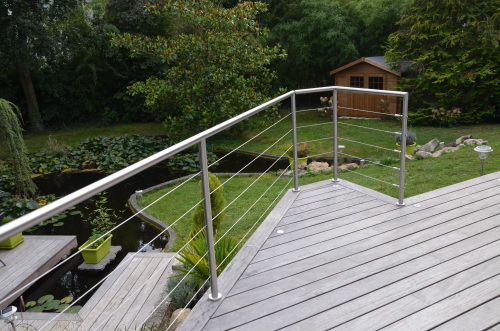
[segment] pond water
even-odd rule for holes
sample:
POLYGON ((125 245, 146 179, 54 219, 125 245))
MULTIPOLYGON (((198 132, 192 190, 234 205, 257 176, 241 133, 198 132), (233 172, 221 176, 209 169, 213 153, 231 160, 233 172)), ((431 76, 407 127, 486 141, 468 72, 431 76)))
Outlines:
MULTIPOLYGON (((67 296, 79 297, 98 282, 115 268, 128 252, 135 252, 154 237, 159 234, 160 230, 138 218, 134 218, 113 232, 112 246, 122 246, 122 251, 118 254, 117 259, 102 272, 94 274, 79 271, 78 267, 83 261, 79 254, 39 281, 23 294, 24 302, 35 300, 47 294, 54 295, 57 300, 67 296)), ((144 189, 181 176, 186 174, 169 172, 166 167, 160 165, 142 172, 107 190, 108 206, 116 211, 123 220, 131 217, 132 213, 126 204, 130 196, 137 190, 144 189)), ((40 177, 35 180, 42 194, 56 194, 56 196, 64 196, 105 177, 106 174, 94 172, 81 172, 79 173, 69 173, 40 177)), ((69 216, 62 220, 64 225, 56 227, 49 225, 40 228, 28 235, 76 235, 79 246, 88 239, 91 231, 87 224, 81 221, 82 216, 69 216)), ((236 172, 255 157, 241 154, 235 154, 225 159, 215 168, 210 170, 214 172, 236 172)), ((242 172, 261 172, 267 169, 275 160, 260 158, 242 172)), ((150 244, 152 245, 146 249, 156 249, 165 247, 168 241, 167 236, 163 235, 150 244)), ((289 163, 281 161, 273 166, 273 170, 286 167, 289 163)), ((90 206, 89 201, 77 205, 77 210, 85 212, 84 206, 90 206)), ((90 293, 81 299, 77 304, 82 305, 93 295, 90 293)))

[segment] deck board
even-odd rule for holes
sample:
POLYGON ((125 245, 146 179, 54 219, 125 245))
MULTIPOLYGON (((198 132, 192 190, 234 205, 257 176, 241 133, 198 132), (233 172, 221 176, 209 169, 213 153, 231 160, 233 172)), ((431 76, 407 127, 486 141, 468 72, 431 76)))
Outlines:
POLYGON ((270 223, 266 218, 262 225, 267 230, 251 238, 252 249, 247 251, 243 259, 238 255, 227 268, 232 269, 230 280, 223 272, 219 279, 222 299, 212 303, 204 296, 178 330, 305 330, 363 330, 383 328, 398 330, 418 330, 436 327, 445 330, 466 330, 499 326, 500 320, 499 307, 500 297, 500 172, 498 172, 406 199, 406 206, 396 206, 394 199, 344 181, 337 187, 326 181, 302 188, 300 192, 289 192, 286 203, 280 201, 270 223))

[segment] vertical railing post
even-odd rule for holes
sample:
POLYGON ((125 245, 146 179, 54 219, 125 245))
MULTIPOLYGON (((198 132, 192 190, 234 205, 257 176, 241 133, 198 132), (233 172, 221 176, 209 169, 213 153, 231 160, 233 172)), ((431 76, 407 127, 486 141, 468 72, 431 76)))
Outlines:
POLYGON ((333 114, 333 146, 334 150, 333 155, 334 158, 333 163, 333 172, 334 176, 333 180, 334 184, 339 182, 338 173, 338 122, 337 111, 338 113, 337 104, 338 92, 335 88, 333 91, 333 100, 332 104, 333 114))
POLYGON ((207 159, 206 139, 202 139, 199 144, 199 154, 201 169, 202 187, 202 191, 204 202, 204 208, 206 231, 206 235, 208 256, 210 276, 211 294, 209 294, 209 300, 216 301, 221 298, 221 294, 218 292, 217 273, 215 254, 214 239, 212 220, 211 200, 207 159))
POLYGON ((292 132, 293 154, 293 163, 294 171, 293 169, 294 183, 294 187, 292 191, 294 192, 298 192, 300 191, 298 181, 298 170, 297 147, 297 135, 296 112, 296 97, 295 93, 291 96, 292 116, 292 132))
POLYGON ((403 114, 401 130, 401 150, 400 161, 399 188, 398 201, 397 205, 404 206, 405 174, 406 152, 407 119, 408 117, 408 93, 403 98, 403 114))

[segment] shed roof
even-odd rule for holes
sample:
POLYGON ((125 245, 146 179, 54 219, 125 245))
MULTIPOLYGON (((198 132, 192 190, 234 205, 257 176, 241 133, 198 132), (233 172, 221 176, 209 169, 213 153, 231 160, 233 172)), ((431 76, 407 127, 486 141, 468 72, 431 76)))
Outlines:
POLYGON ((349 68, 363 62, 374 66, 391 73, 395 75, 399 76, 409 68, 410 62, 405 60, 400 61, 400 70, 397 71, 391 68, 387 62, 385 56, 376 56, 374 57, 363 57, 357 60, 347 64, 334 70, 330 71, 331 76, 332 75, 349 68))

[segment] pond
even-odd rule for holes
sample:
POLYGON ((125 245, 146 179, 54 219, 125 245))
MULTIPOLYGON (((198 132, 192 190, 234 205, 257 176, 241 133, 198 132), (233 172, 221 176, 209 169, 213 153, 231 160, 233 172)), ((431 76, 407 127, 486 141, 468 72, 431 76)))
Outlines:
MULTIPOLYGON (((134 218, 113 232, 113 246, 123 246, 118 258, 102 272, 95 274, 79 271, 78 267, 83 261, 80 255, 75 256, 53 272, 40 280, 24 293, 23 297, 25 302, 36 300, 46 294, 54 295, 57 300, 67 296, 78 298, 114 269, 128 252, 134 252, 138 250, 146 243, 159 234, 160 230, 138 218, 134 218)), ((116 211, 123 220, 131 217, 132 213, 126 204, 130 196, 137 190, 144 189, 184 175, 185 173, 172 173, 164 166, 160 165, 142 172, 107 190, 108 206, 116 211)), ((79 172, 77 173, 65 173, 35 178, 36 183, 42 194, 56 194, 56 196, 64 196, 105 177, 106 174, 95 172, 79 172)), ((29 235, 76 235, 79 246, 87 240, 91 230, 86 223, 81 221, 82 216, 69 216, 62 220, 64 225, 55 227, 50 225, 40 228, 29 235)), ((255 157, 244 153, 235 153, 210 170, 216 172, 234 172, 238 171, 255 157)), ((262 172, 272 165, 274 161, 272 158, 259 158, 242 172, 262 172)), ((161 249, 167 244, 168 238, 163 234, 145 249, 161 249)), ((275 170, 285 168, 289 161, 278 161, 271 169, 275 170)), ((79 300, 78 305, 84 305, 92 295, 92 292, 79 300)), ((84 206, 89 205, 89 201, 77 205, 77 210, 85 212, 84 206)), ((220 151, 219 157, 224 154, 220 151)))

